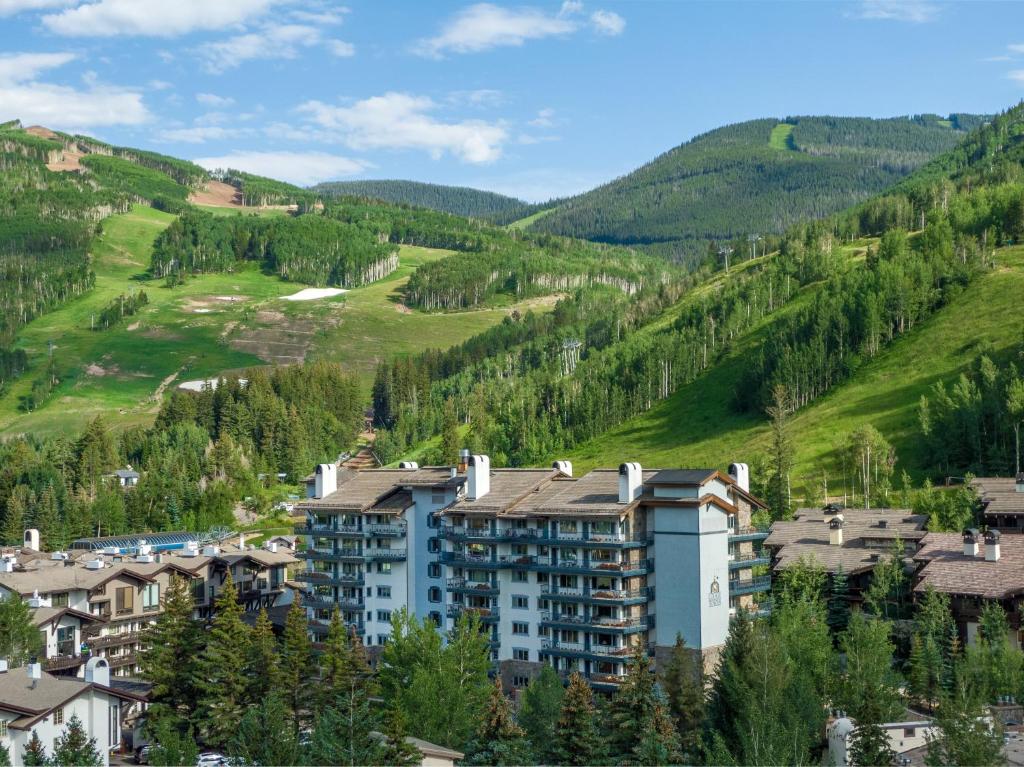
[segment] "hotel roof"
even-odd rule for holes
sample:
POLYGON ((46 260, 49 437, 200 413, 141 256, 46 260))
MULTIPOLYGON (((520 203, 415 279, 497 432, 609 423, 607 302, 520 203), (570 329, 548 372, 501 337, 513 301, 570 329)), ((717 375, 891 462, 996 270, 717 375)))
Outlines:
POLYGON ((985 514, 1002 515, 1024 515, 1024 492, 1017 492, 1015 478, 975 478, 970 484, 977 492, 983 505, 985 514))
POLYGON ((929 586, 940 592, 992 599, 1006 599, 1024 591, 1024 535, 1002 535, 999 541, 1001 555, 998 561, 990 562, 985 559, 986 546, 983 539, 979 536, 977 556, 966 555, 963 551, 963 535, 958 533, 930 533, 924 538, 923 547, 913 558, 924 563, 919 572, 915 591, 922 592, 929 586))

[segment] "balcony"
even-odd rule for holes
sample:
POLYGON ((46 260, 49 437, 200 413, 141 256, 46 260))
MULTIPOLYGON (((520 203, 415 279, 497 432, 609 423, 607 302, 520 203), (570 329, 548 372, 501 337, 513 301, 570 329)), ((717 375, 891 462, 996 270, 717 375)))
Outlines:
POLYGON ((761 541, 765 540, 769 536, 769 531, 765 530, 761 530, 755 527, 745 526, 730 530, 728 538, 730 543, 734 542, 761 541))
POLYGON ((482 623, 487 624, 498 623, 499 617, 499 608, 470 607, 459 604, 449 604, 447 608, 447 616, 457 620, 464 613, 477 615, 482 623))
POLYGON ((383 561, 405 561, 407 554, 406 549, 388 548, 376 548, 364 550, 364 558, 366 562, 383 561))
POLYGON ((640 633, 648 630, 653 627, 653 616, 642 616, 618 618, 613 618, 601 616, 586 616, 555 612, 541 610, 541 624, 554 628, 580 629, 586 631, 605 633, 627 634, 640 633))
POLYGON ((535 558, 536 562, 533 569, 543 572, 575 573, 589 575, 619 577, 629 577, 645 575, 653 570, 653 560, 617 561, 596 561, 565 559, 557 559, 549 557, 535 558))
POLYGON ((438 536, 444 539, 455 541, 462 541, 529 543, 553 546, 565 546, 587 548, 638 548, 648 545, 648 540, 631 538, 623 534, 572 533, 559 532, 555 533, 545 529, 529 528, 503 528, 495 529, 445 525, 438 529, 438 536))
POLYGON ((104 656, 108 663, 111 669, 121 668, 127 666, 135 665, 139 660, 139 654, 135 652, 130 652, 112 656, 108 655, 104 656))
POLYGON ((347 586, 360 586, 364 585, 364 575, 360 573, 344 574, 346 573, 336 574, 313 571, 306 571, 294 574, 293 579, 297 581, 316 585, 347 586))
POLYGON ((308 549, 297 553, 297 558, 308 560, 341 562, 358 563, 362 562, 364 557, 363 552, 358 549, 342 549, 332 550, 308 549))
POLYGON ((616 603, 624 605, 641 604, 646 602, 653 597, 653 587, 646 587, 635 589, 621 589, 561 588, 549 583, 541 586, 541 593, 545 598, 555 601, 600 604, 616 603))
MULTIPOLYGON (((585 643, 562 642, 550 639, 542 639, 541 653, 555 656, 588 659, 602 661, 612 660, 617 662, 626 663, 631 662, 636 649, 632 646, 613 646, 592 644, 588 647, 585 643)), ((644 645, 646 652, 650 653, 650 648, 644 645)))
POLYGON ((461 577, 455 577, 446 579, 446 589, 448 592, 466 594, 488 596, 496 596, 499 592, 499 588, 497 584, 490 584, 481 582, 469 581, 461 577))
POLYGON ((94 650, 136 643, 141 640, 141 632, 122 632, 124 633, 111 634, 89 638, 87 637, 83 640, 90 649, 94 650))
POLYGON ((507 555, 495 556, 470 554, 463 552, 452 552, 446 551, 441 553, 441 562, 447 564, 460 565, 477 569, 493 570, 502 569, 536 569, 537 556, 528 555, 507 555))
POLYGON ((89 659, 88 655, 61 654, 45 659, 42 664, 44 670, 50 672, 70 669, 79 667, 89 659))
POLYGON ((368 537, 404 537, 407 532, 407 528, 405 524, 401 523, 393 523, 389 524, 367 524, 364 529, 368 537))
MULTIPOLYGON (((313 619, 309 623, 310 632, 320 635, 326 635, 329 631, 331 622, 318 620, 313 619)), ((361 621, 356 622, 344 622, 346 634, 354 629, 355 633, 360 636, 365 634, 365 624, 361 621)))
POLYGON ((760 576, 747 579, 730 580, 728 592, 730 596, 737 596, 771 590, 771 580, 770 576, 760 576))
POLYGON ((360 612, 365 609, 365 603, 357 598, 340 597, 336 598, 330 595, 310 594, 302 595, 302 604, 307 607, 325 609, 339 609, 342 611, 355 611, 360 612))
POLYGON ((728 570, 748 569, 759 565, 766 565, 770 564, 770 557, 767 552, 759 551, 760 552, 738 553, 729 559, 728 570))
POLYGON ((357 525, 338 525, 336 526, 328 524, 308 524, 295 527, 295 534, 298 535, 328 537, 343 538, 360 538, 364 536, 364 530, 357 525))

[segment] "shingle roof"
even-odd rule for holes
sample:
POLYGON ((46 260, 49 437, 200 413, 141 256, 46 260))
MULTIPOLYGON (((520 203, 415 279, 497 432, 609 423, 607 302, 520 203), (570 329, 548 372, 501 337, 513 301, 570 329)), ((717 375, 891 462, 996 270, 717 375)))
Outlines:
POLYGON ((979 555, 974 557, 963 554, 963 536, 958 533, 930 533, 925 537, 923 547, 913 558, 925 564, 919 571, 915 591, 923 591, 929 586, 940 592, 981 597, 989 599, 1004 599, 1024 591, 1024 535, 1003 535, 1000 539, 1000 557, 998 561, 990 562, 985 560, 985 545, 983 540, 979 540, 979 555))
POLYGON ((1016 480, 1012 478, 993 478, 976 478, 970 483, 981 499, 986 514, 1011 515, 1019 515, 1024 514, 1024 493, 1016 492, 1016 480))
POLYGON ((774 569, 779 570, 791 566, 804 557, 813 558, 830 573, 837 572, 840 567, 848 574, 857 574, 874 568, 880 555, 887 556, 891 551, 889 544, 899 538, 909 544, 907 553, 912 555, 916 541, 927 535, 924 526, 928 517, 914 514, 908 510, 878 509, 846 509, 842 511, 843 519, 843 545, 831 545, 828 521, 834 517, 819 509, 797 509, 793 520, 776 521, 772 524, 771 532, 763 544, 775 551, 774 569))
POLYGON ((694 485, 698 486, 703 484, 720 472, 714 469, 669 469, 657 471, 646 483, 654 485, 662 484, 679 485, 694 485))
POLYGON ((559 471, 552 469, 497 469, 491 471, 489 492, 480 499, 473 500, 463 497, 445 511, 455 514, 478 513, 497 514, 513 511, 517 503, 524 500, 543 486, 549 484, 554 477, 561 475, 559 471))
POLYGON ((359 511, 365 511, 391 493, 397 487, 446 487, 463 483, 465 476, 451 477, 451 469, 444 467, 413 469, 371 469, 353 473, 346 478, 339 476, 337 490, 323 498, 307 498, 295 505, 297 509, 303 511, 308 510, 315 511, 320 508, 359 511))

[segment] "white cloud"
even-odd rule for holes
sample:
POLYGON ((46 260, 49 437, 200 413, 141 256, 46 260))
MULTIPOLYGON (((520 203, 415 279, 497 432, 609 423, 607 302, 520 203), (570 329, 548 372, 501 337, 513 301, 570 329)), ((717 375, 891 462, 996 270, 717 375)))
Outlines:
POLYGON ((23 53, 0 55, 0 83, 19 83, 33 80, 37 75, 44 71, 62 66, 77 58, 74 54, 66 52, 59 53, 23 53))
POLYGON ((99 0, 98 1, 43 16, 43 23, 51 31, 65 36, 104 37, 123 35, 174 37, 192 32, 224 29, 249 21, 266 13, 272 7, 272 0, 99 0))
POLYGON ((197 102, 203 105, 213 107, 220 107, 229 106, 235 103, 234 99, 230 97, 224 97, 210 93, 197 93, 195 97, 197 102))
POLYGON ((349 8, 340 6, 332 9, 319 11, 299 10, 295 10, 289 15, 292 19, 300 22, 324 25, 336 25, 342 23, 346 14, 350 12, 349 8))
POLYGON ((538 111, 537 116, 535 119, 529 121, 528 124, 535 127, 551 127, 554 123, 555 110, 551 108, 545 108, 538 111))
POLYGON ((167 81, 156 79, 149 81, 147 85, 151 90, 160 91, 173 89, 174 85, 167 81))
POLYGON ((602 10, 597 10, 590 16, 590 20, 594 28, 598 33, 609 36, 618 36, 624 31, 626 23, 622 16, 614 12, 602 10))
POLYGON ((327 49, 336 57, 350 57, 355 55, 355 47, 351 43, 336 39, 331 39, 326 42, 327 49))
POLYGON ((225 156, 198 158, 193 161, 210 170, 221 168, 231 168, 283 180, 303 186, 358 174, 370 166, 360 161, 341 156, 318 152, 279 152, 237 151, 225 156))
POLYGON ((1020 53, 1024 53, 1024 44, 1011 44, 1006 47, 1012 52, 1020 54, 1020 53))
POLYGON ((492 89, 477 89, 473 90, 465 90, 453 91, 447 95, 445 101, 450 104, 457 105, 467 105, 482 108, 497 106, 505 102, 505 96, 500 90, 492 89))
POLYGON ((13 15, 27 11, 31 11, 48 10, 67 6, 72 4, 78 0, 0 0, 0 17, 13 15))
POLYGON ((156 136, 162 141, 199 144, 211 140, 221 140, 238 137, 242 133, 235 129, 209 125, 207 126, 195 126, 187 128, 161 130, 156 136))
POLYGON ((938 16, 940 9, 939 5, 928 0, 861 0, 857 9, 848 15, 854 18, 869 20, 891 20, 915 23, 926 23, 934 20, 938 16))
POLYGON ((499 176, 470 178, 465 180, 465 185, 497 192, 530 202, 539 202, 574 195, 591 189, 600 184, 608 181, 615 174, 603 175, 592 172, 581 172, 566 168, 538 168, 503 174, 499 176))
POLYGON ((1024 83, 1024 70, 1014 70, 1007 73, 1008 78, 1017 82, 1024 83))
POLYGON ((442 122, 427 114, 438 106, 430 98, 394 92, 356 102, 351 106, 332 106, 319 101, 309 101, 299 106, 298 111, 308 115, 312 122, 326 129, 339 131, 342 141, 353 149, 416 149, 428 151, 435 159, 448 152, 466 162, 475 164, 492 162, 501 155, 502 146, 509 136, 503 125, 476 120, 456 122, 442 122))
POLYGON ((577 30, 578 24, 568 16, 583 4, 573 4, 569 13, 553 15, 541 9, 527 7, 514 9, 501 7, 488 3, 479 3, 468 7, 455 15, 437 36, 421 40, 414 50, 422 55, 438 58, 447 52, 462 53, 478 52, 501 46, 520 46, 529 40, 568 35, 577 30))
POLYGON ((288 59, 297 58, 300 48, 306 48, 319 44, 321 40, 320 32, 314 27, 306 25, 286 24, 269 26, 261 30, 242 34, 203 46, 195 51, 204 61, 205 68, 210 72, 217 73, 239 66, 244 61, 256 59, 288 59))

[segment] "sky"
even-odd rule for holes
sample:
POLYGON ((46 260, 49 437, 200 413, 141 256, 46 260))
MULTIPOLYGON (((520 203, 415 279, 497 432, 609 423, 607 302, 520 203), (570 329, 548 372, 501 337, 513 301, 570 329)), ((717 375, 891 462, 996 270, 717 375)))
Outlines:
POLYGON ((395 178, 478 187, 536 201, 577 193, 615 178, 707 130, 747 119, 815 114, 884 117, 921 113, 996 113, 1024 99, 1024 3, 851 0, 844 2, 700 2, 588 0, 502 2, 279 0, 0 0, 0 120, 14 119, 195 160, 209 169, 228 166, 305 185, 330 180, 395 178))

